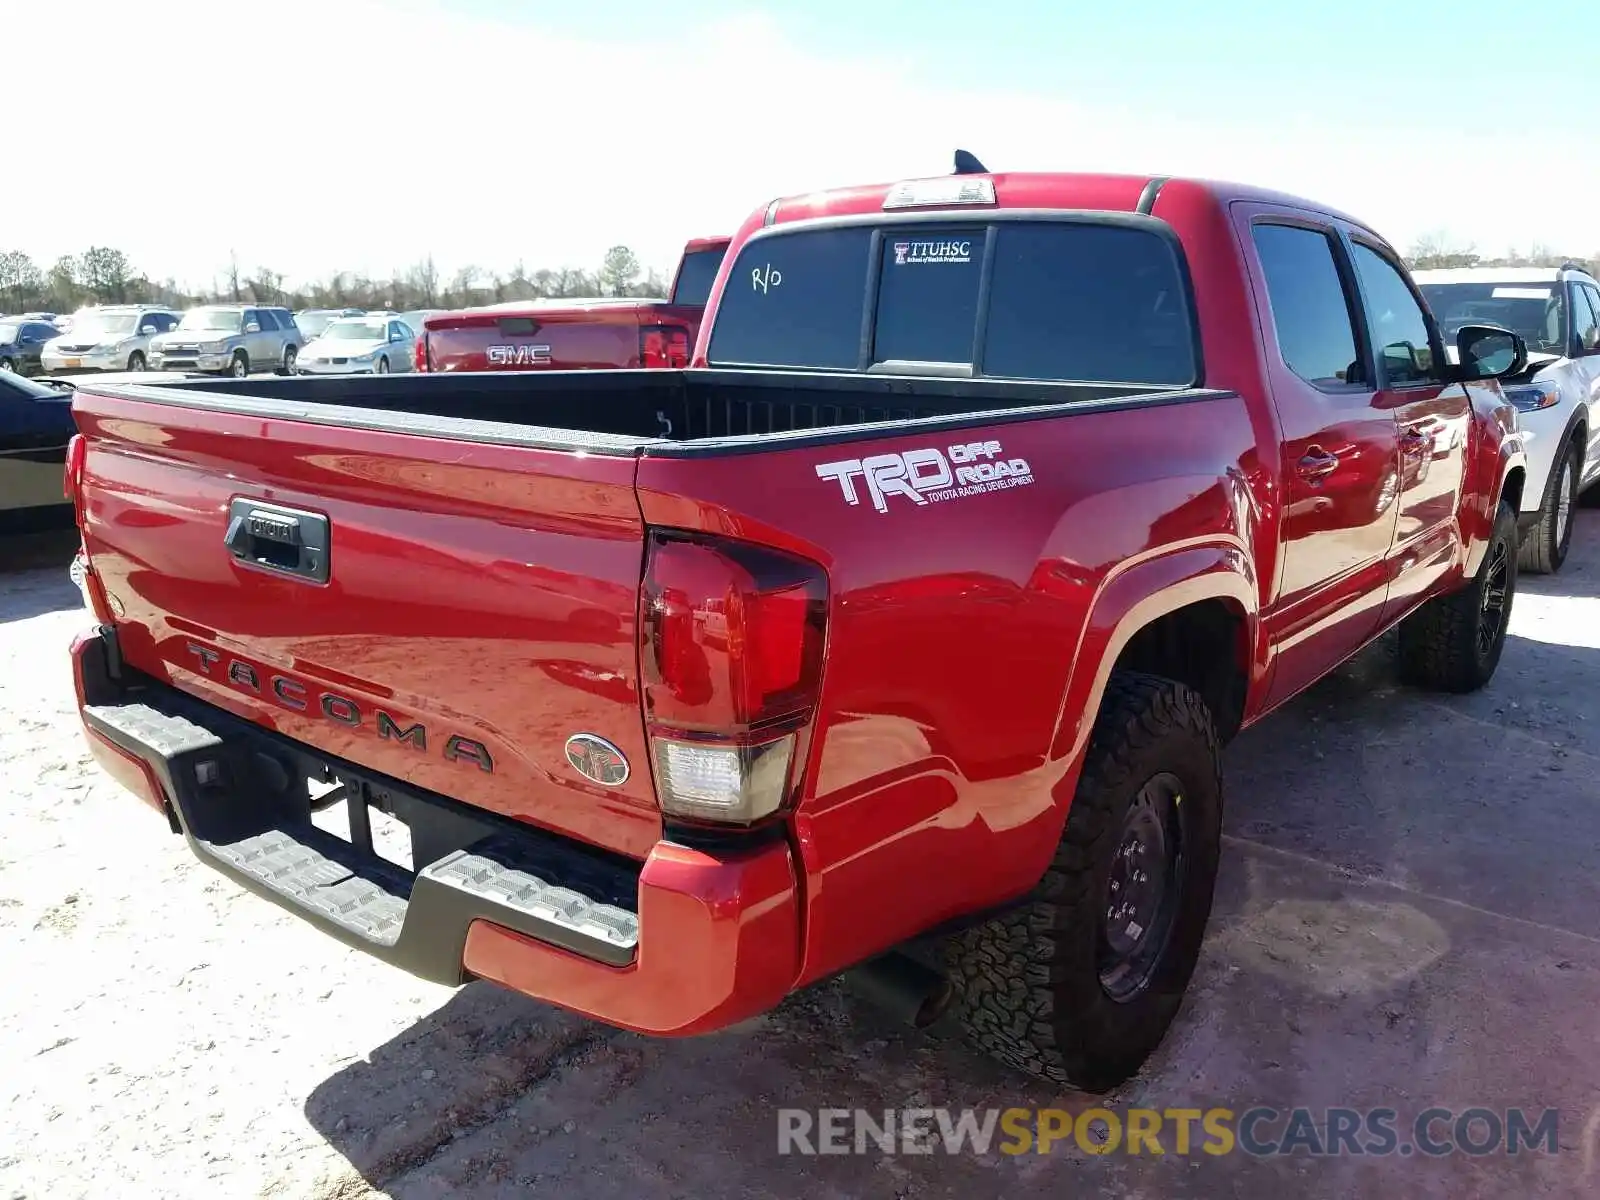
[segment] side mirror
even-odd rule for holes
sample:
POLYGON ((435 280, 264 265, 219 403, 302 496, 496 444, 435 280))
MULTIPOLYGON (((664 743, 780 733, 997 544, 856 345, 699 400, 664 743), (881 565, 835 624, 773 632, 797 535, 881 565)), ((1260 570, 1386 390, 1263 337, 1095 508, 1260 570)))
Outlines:
POLYGON ((145 324, 141 326, 139 331, 141 336, 147 336, 154 335, 157 331, 156 326, 152 324, 145 324))
POLYGON ((250 322, 244 326, 244 333, 258 333, 262 330, 258 322, 250 322))
POLYGON ((1474 324, 1461 326, 1456 335, 1458 358, 1457 377, 1463 381, 1498 379, 1517 374, 1527 367, 1527 349, 1524 339, 1512 331, 1495 326, 1474 324))
POLYGON ((1592 327, 1579 339, 1582 352, 1586 354, 1593 354, 1600 350, 1600 324, 1592 327))

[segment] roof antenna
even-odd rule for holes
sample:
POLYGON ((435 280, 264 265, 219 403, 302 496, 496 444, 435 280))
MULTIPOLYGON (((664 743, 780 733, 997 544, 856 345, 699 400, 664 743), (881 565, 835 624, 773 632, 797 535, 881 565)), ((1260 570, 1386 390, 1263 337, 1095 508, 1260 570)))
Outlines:
POLYGON ((954 174, 988 174, 987 168, 971 153, 961 149, 956 149, 954 157, 954 174))

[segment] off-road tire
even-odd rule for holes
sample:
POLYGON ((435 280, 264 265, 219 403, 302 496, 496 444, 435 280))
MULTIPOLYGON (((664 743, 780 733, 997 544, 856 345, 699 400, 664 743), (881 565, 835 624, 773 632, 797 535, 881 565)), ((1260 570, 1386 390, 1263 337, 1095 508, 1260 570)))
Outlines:
POLYGON ((957 993, 957 1012, 970 1040, 1000 1061, 1043 1080, 1098 1093, 1116 1086, 1136 1072, 1163 1039, 1178 1011, 1199 954, 1211 907, 1220 847, 1222 792, 1219 744, 1211 713, 1198 694, 1179 682, 1141 673, 1113 673, 1090 738, 1085 764, 1055 858, 1027 902, 990 922, 954 935, 946 947, 947 966, 957 993), (1129 809, 1147 782, 1166 773, 1181 783, 1181 852, 1186 858, 1168 935, 1143 990, 1119 1002, 1101 984, 1100 957, 1112 868, 1129 809))
POLYGON ((1521 539, 1518 556, 1518 570, 1537 574, 1554 573, 1561 568, 1569 552, 1573 528, 1573 511, 1577 506, 1578 483, 1581 473, 1582 453, 1578 445, 1572 444, 1554 470, 1539 522, 1521 539))
POLYGON ((1456 591, 1430 599, 1400 623, 1398 631, 1399 670, 1403 681, 1414 686, 1460 694, 1481 689, 1493 677, 1502 653, 1516 589, 1518 545, 1515 514, 1509 503, 1501 502, 1482 562, 1472 580, 1456 591), (1486 603, 1497 589, 1501 595, 1486 638, 1479 638, 1491 615, 1486 603))

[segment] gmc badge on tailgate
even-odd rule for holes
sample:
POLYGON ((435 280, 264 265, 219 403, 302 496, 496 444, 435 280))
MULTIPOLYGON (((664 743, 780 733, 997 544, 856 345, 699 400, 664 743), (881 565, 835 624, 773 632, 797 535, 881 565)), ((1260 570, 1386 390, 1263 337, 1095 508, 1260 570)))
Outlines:
POLYGON ((551 347, 547 345, 489 345, 486 350, 487 361, 494 366, 550 365, 552 361, 551 347))

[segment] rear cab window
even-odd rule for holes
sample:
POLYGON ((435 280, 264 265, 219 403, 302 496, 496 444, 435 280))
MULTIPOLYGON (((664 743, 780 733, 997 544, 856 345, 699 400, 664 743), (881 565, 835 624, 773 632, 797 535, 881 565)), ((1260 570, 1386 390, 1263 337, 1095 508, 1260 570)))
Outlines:
POLYGON ((899 220, 878 218, 869 224, 780 231, 747 241, 729 275, 711 334, 707 360, 713 365, 968 375, 1026 380, 1061 380, 1185 387, 1197 384, 1200 372, 1192 305, 1177 241, 1146 222, 1093 216, 998 219, 991 211, 983 219, 899 220))
POLYGON ((682 258, 674 285, 670 302, 676 305, 703 306, 707 303, 712 285, 726 253, 726 245, 687 253, 682 258))

